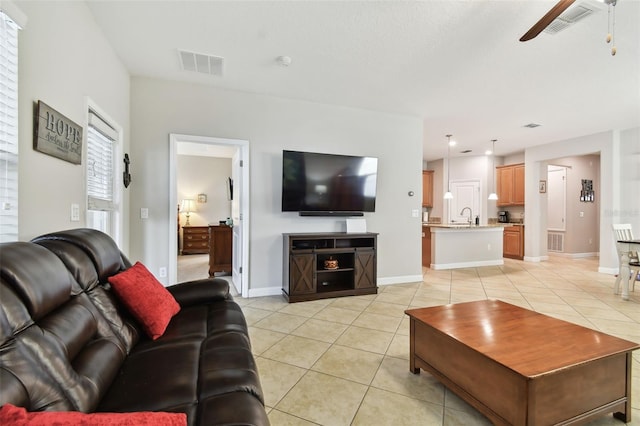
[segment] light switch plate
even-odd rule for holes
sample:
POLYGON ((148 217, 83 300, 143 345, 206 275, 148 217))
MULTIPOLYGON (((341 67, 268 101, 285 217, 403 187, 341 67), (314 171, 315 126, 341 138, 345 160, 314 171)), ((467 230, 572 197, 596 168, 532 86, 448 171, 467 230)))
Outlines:
POLYGON ((80 219, 80 209, 79 204, 71 204, 71 221, 79 221, 80 219))
POLYGON ((148 208, 141 208, 140 211, 140 218, 143 219, 148 219, 148 208))

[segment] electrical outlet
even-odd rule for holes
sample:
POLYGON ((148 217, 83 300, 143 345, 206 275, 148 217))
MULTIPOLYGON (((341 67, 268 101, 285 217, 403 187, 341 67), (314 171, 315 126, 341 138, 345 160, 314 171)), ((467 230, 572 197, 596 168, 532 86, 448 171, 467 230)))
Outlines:
POLYGON ((143 219, 148 219, 149 215, 148 217, 149 211, 148 213, 148 208, 141 208, 140 211, 140 218, 143 219))
POLYGON ((159 277, 162 278, 166 277, 167 275, 167 268, 165 267, 160 267, 159 270, 159 277))
POLYGON ((579 217, 583 218, 584 216, 584 212, 582 211, 580 212, 579 213, 579 217))
POLYGON ((412 217, 417 218, 421 217, 420 216, 420 211, 417 209, 413 209, 412 212, 412 217))

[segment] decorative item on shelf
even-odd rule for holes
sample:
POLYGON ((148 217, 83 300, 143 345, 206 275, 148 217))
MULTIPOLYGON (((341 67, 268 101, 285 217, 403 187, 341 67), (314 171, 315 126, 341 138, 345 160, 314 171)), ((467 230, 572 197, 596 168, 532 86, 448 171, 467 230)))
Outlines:
POLYGON ((123 180, 123 184, 125 188, 129 188, 128 187, 132 181, 131 176, 129 169, 130 161, 128 154, 129 153, 125 153, 123 161, 124 163, 123 180))
POLYGON ((333 270, 338 269, 338 260, 332 258, 334 257, 330 256, 328 260, 327 258, 324 262, 324 268, 326 269, 333 270))
POLYGON ((185 212, 186 220, 185 226, 189 226, 190 225, 190 221, 189 221, 191 213, 196 211, 194 199, 183 199, 181 202, 181 210, 184 214, 185 212))
POLYGON ((448 144, 447 153, 447 191, 444 195, 444 199, 453 199, 453 195, 450 190, 450 146, 455 145, 455 141, 451 141, 452 134, 449 134, 445 136, 449 139, 448 140, 447 146, 448 144))
POLYGON ((229 217, 228 216, 225 222, 225 226, 226 225, 230 227, 233 227, 233 219, 229 217))
POLYGON ((493 201, 498 200, 498 197, 496 192, 495 191, 495 142, 498 140, 493 138, 492 143, 492 149, 491 153, 492 157, 492 182, 493 190, 494 191, 489 194, 488 199, 493 201))
POLYGON ((197 195, 197 202, 200 203, 206 203, 207 201, 207 195, 203 193, 197 195))

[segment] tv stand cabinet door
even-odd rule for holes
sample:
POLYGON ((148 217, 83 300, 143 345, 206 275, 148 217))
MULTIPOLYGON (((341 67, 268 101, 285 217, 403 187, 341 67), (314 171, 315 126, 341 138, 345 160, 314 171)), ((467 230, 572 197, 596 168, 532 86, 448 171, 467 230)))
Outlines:
POLYGON ((355 255, 355 267, 354 288, 357 289, 377 287, 376 286, 375 250, 367 250, 357 249, 355 255))
POLYGON ((297 254, 290 256, 290 269, 289 273, 290 287, 290 295, 312 294, 316 292, 316 283, 314 271, 315 258, 315 254, 297 254))

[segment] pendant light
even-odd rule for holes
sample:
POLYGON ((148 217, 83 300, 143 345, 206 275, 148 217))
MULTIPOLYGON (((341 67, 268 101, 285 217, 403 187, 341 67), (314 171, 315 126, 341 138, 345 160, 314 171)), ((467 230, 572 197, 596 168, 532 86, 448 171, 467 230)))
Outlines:
POLYGON ((453 196, 450 190, 450 148, 452 143, 451 140, 451 134, 446 135, 447 139, 448 137, 447 162, 447 191, 444 195, 444 199, 448 200, 453 199, 453 196))
POLYGON ((492 142, 492 177, 492 185, 494 189, 494 191, 489 194, 488 199, 493 201, 498 200, 498 197, 495 191, 495 145, 496 139, 493 139, 492 142))
POLYGON ((617 0, 603 0, 608 6, 608 32, 606 38, 606 42, 612 44, 611 53, 612 56, 615 56, 617 52, 617 49, 615 45, 615 12, 617 0), (611 14, 613 8, 613 20, 611 14))

